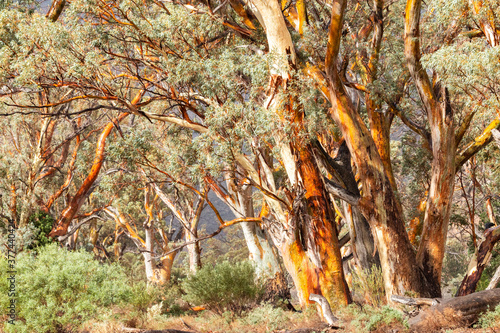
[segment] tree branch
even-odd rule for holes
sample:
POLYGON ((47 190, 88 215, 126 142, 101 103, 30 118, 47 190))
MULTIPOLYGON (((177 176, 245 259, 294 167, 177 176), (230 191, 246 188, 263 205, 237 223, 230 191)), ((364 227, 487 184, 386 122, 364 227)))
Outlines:
POLYGON ((359 205, 360 196, 358 196, 343 188, 338 185, 330 180, 326 178, 324 178, 325 186, 326 190, 331 194, 343 200, 351 205, 355 206, 359 205))
POLYGON ((500 117, 498 117, 492 121, 482 133, 482 134, 477 137, 457 154, 456 159, 456 172, 473 156, 478 152, 489 144, 497 133, 493 134, 494 129, 498 131, 500 127, 500 117))

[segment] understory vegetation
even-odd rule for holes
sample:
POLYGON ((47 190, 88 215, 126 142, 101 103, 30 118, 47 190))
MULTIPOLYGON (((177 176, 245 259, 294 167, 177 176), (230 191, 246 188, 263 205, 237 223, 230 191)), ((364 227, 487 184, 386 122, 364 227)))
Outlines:
MULTIPOLYGON (((17 280, 18 317, 14 325, 7 324, 4 313, 2 330, 6 332, 89 332, 104 333, 119 332, 125 328, 160 329, 164 328, 193 329, 203 332, 270 332, 297 327, 308 327, 319 331, 326 328, 313 305, 303 311, 293 312, 279 304, 272 304, 261 301, 264 290, 264 282, 256 278, 254 267, 248 261, 232 262, 224 261, 218 264, 206 266, 193 275, 187 276, 180 265, 170 284, 162 287, 147 284, 126 273, 130 268, 131 263, 126 261, 111 264, 100 262, 92 254, 85 251, 69 251, 55 244, 49 244, 18 255, 17 280)), ((409 307, 394 308, 386 305, 380 292, 381 271, 375 269, 362 280, 353 273, 352 288, 353 294, 357 302, 335 313, 342 322, 344 332, 386 332, 390 330, 408 331, 409 307), (365 302, 366 295, 372 295, 365 302)), ((0 257, 0 306, 5 310, 8 306, 7 261, 0 257)), ((474 326, 478 330, 496 327, 500 321, 500 305, 496 310, 483 315, 474 326)))

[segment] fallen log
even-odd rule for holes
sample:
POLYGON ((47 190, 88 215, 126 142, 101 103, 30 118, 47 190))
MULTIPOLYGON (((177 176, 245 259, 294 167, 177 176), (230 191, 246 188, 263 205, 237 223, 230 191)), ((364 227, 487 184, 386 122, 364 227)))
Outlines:
POLYGON ((409 325, 412 330, 417 332, 434 331, 445 328, 461 327, 469 325, 477 321, 479 315, 487 311, 492 311, 500 302, 500 288, 486 290, 463 296, 442 300, 440 304, 434 305, 423 311, 415 317, 409 320, 409 325))
POLYGON ((392 301, 406 305, 415 306, 420 306, 424 305, 431 306, 437 305, 441 303, 442 299, 438 298, 413 298, 404 296, 392 295, 391 298, 392 301))

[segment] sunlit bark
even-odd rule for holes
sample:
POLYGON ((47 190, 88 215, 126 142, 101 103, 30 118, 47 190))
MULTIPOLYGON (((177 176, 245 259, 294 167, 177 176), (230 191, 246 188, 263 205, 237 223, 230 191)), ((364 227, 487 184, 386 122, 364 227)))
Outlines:
POLYGON ((500 45, 500 36, 498 28, 495 24, 495 15, 492 8, 483 8, 483 1, 475 0, 469 0, 472 6, 474 13, 479 16, 483 16, 478 18, 480 28, 487 40, 491 47, 495 47, 500 45), (485 16, 482 12, 486 12, 485 16))
MULTIPOLYGON (((310 293, 324 295, 333 306, 350 303, 350 294, 344 279, 343 270, 334 215, 330 208, 332 204, 324 187, 322 176, 316 164, 310 143, 303 142, 297 137, 289 143, 284 140, 280 142, 281 156, 291 184, 294 188, 294 207, 288 220, 280 221, 281 227, 268 229, 282 255, 285 267, 294 280, 301 306, 306 306, 309 302, 310 293)), ((287 83, 291 78, 289 70, 295 65, 296 54, 278 2, 253 1, 264 21, 270 51, 276 54, 276 59, 272 64, 270 81, 265 106, 273 111, 282 119, 291 119, 297 125, 299 130, 303 129, 303 113, 294 101, 287 101, 280 97, 280 90, 286 89, 287 83)))
POLYGON ((339 0, 333 2, 327 54, 325 62, 330 98, 332 105, 332 116, 341 129, 352 156, 353 160, 356 165, 362 186, 362 195, 359 205, 363 214, 367 219, 375 236, 383 273, 386 296, 390 299, 391 294, 404 294, 409 291, 417 292, 422 295, 430 295, 432 291, 417 266, 416 258, 406 232, 402 212, 391 184, 384 169, 384 165, 371 135, 360 116, 355 110, 348 96, 337 72, 336 65, 340 44, 346 1, 339 0))
MULTIPOLYGON (((450 103, 447 89, 437 84, 433 87, 425 71, 420 62, 420 22, 421 0, 408 0, 406 9, 405 32, 405 54, 408 66, 426 111, 431 133, 431 146, 433 157, 432 161, 431 180, 424 218, 422 236, 417 256, 419 266, 423 268, 425 276, 439 289, 451 206, 451 202, 454 189, 455 173, 455 129, 452 109, 450 103)), ((440 292, 434 296, 441 296, 440 292)))
POLYGON ((48 12, 46 16, 50 20, 54 22, 57 21, 64 8, 66 4, 66 0, 53 0, 48 12))
POLYGON ((115 119, 108 123, 102 132, 98 140, 95 156, 91 170, 79 189, 68 205, 61 214, 56 225, 49 234, 50 237, 61 236, 67 233, 68 228, 73 218, 82 205, 87 193, 98 177, 100 171, 104 161, 106 140, 113 128, 130 114, 128 113, 122 113, 115 119))

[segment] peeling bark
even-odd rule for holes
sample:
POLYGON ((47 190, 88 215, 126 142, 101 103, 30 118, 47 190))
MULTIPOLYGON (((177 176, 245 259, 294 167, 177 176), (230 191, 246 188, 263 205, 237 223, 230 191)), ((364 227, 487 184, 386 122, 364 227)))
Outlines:
MULTIPOLYGON (((281 150, 281 155, 291 184, 294 190, 294 208, 289 217, 277 215, 279 226, 268 226, 269 233, 282 255, 285 267, 292 277, 297 290, 301 306, 305 307, 309 302, 309 293, 320 294, 327 298, 331 304, 339 305, 349 303, 351 299, 344 277, 335 221, 329 196, 324 187, 323 179, 312 154, 313 148, 310 143, 301 142, 298 135, 290 143, 278 140, 281 150)), ((290 68, 295 66, 296 59, 293 45, 278 2, 271 1, 255 0, 254 4, 262 16, 265 26, 270 52, 274 52, 276 56, 271 67, 271 75, 265 107, 271 109, 282 119, 291 119, 297 126, 299 132, 303 127, 303 113, 294 101, 288 101, 280 97, 280 89, 286 89, 288 80, 292 79, 290 73, 290 68)), ((275 203, 269 201, 271 209, 275 203)))
POLYGON ((404 294, 410 290, 424 296, 432 294, 434 288, 428 284, 422 273, 418 268, 414 252, 406 232, 402 212, 390 181, 387 177, 381 157, 371 135, 353 106, 342 83, 336 68, 337 59, 340 43, 346 1, 337 0, 333 2, 327 54, 325 62, 329 92, 329 98, 332 104, 331 115, 341 129, 352 156, 353 160, 356 165, 362 186, 362 196, 359 206, 374 233, 382 267, 386 294, 389 301, 392 294, 404 294))
POLYGON ((431 135, 431 146, 433 157, 431 175, 431 182, 426 206, 421 241, 417 255, 418 265, 422 267, 427 278, 436 288, 436 293, 433 297, 440 297, 440 290, 441 274, 445 250, 445 246, 455 179, 455 129, 452 109, 450 103, 447 89, 438 83, 433 86, 420 62, 420 22, 421 0, 408 0, 406 9, 405 32, 405 55, 407 64, 427 113, 431 135))
MULTIPOLYGON (((329 156, 318 142, 315 147, 315 154, 319 164, 340 184, 344 185, 347 192, 347 197, 337 196, 343 200, 343 213, 349 228, 349 232, 351 241, 351 245, 356 262, 361 267, 366 270, 370 270, 373 265, 380 266, 380 261, 371 230, 369 225, 362 213, 359 206, 360 194, 351 166, 351 155, 344 140, 338 149, 334 160, 329 156)), ((325 180, 326 189, 335 196, 336 194, 331 192, 331 188, 329 185, 331 181, 325 180)))
POLYGON ((469 264, 466 276, 464 278, 455 296, 464 296, 473 293, 475 290, 478 282, 486 266, 488 265, 492 255, 492 251, 497 242, 500 240, 500 226, 488 229, 484 232, 485 240, 480 244, 479 248, 475 253, 469 264))

